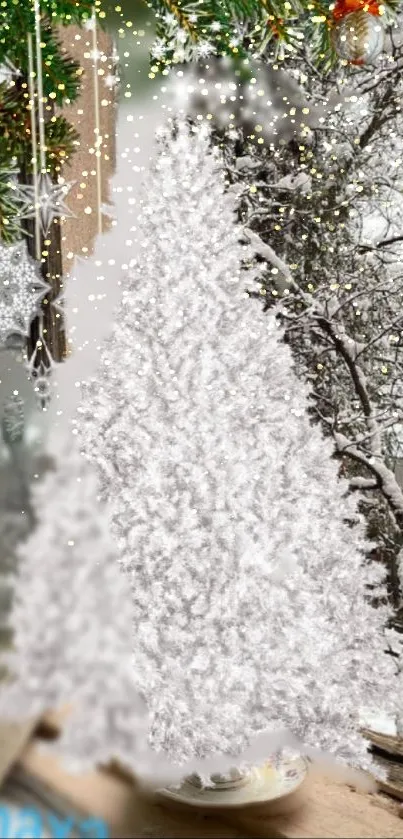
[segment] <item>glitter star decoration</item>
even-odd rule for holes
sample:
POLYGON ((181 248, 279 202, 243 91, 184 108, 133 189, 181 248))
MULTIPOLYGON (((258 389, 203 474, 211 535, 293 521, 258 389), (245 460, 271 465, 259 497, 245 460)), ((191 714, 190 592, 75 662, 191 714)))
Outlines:
POLYGON ((0 245, 0 342, 3 346, 7 339, 13 334, 28 335, 30 325, 38 310, 39 304, 49 287, 39 274, 36 262, 29 256, 25 242, 20 242, 15 245, 9 246, 0 245))
POLYGON ((117 87, 119 82, 119 78, 117 75, 113 74, 109 74, 104 77, 104 83, 107 88, 112 90, 117 87))
POLYGON ((18 219, 24 219, 35 218, 38 212, 43 235, 46 236, 55 218, 66 217, 73 217, 73 214, 65 204, 64 199, 72 187, 73 183, 54 184, 48 173, 43 173, 38 176, 37 192, 38 200, 36 200, 36 192, 35 185, 18 184, 13 187, 15 194, 15 198, 21 205, 18 215, 18 219))
POLYGON ((93 31, 96 27, 96 18, 93 16, 84 21, 83 28, 88 31, 93 31))

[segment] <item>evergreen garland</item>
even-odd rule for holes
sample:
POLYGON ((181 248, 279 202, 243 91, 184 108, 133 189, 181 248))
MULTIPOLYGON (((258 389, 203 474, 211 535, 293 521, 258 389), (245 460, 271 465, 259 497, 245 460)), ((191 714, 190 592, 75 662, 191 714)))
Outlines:
MULTIPOLYGON (((3 0, 0 11, 0 65, 7 64, 16 70, 13 84, 0 82, 0 240, 5 243, 13 242, 21 235, 17 219, 18 206, 13 199, 12 181, 22 164, 25 174, 32 173, 31 120, 29 107, 27 34, 34 31, 35 19, 33 2, 16 3, 12 0, 3 0)), ((80 66, 64 52, 57 27, 75 24, 82 25, 91 17, 93 10, 99 7, 99 0, 41 0, 41 26, 44 97, 57 107, 76 101, 80 91, 80 66)), ((55 177, 74 152, 78 139, 77 133, 63 116, 54 116, 45 125, 48 169, 51 176, 55 177)))
MULTIPOLYGON (((274 58, 294 52, 304 40, 308 43, 315 65, 326 71, 338 61, 330 39, 333 1, 329 0, 148 0, 148 4, 155 12, 157 24, 157 40, 153 53, 153 72, 166 71, 167 66, 186 60, 205 57, 210 53, 246 59, 260 57, 270 50, 274 58)), ((387 0, 383 5, 386 21, 392 20, 401 0, 387 0)))

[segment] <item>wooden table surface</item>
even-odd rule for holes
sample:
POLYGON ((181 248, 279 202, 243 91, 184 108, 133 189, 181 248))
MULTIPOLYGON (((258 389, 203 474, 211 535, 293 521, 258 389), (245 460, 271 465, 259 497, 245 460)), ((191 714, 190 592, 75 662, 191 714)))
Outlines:
POLYGON ((198 813, 192 809, 181 810, 163 805, 155 799, 145 797, 132 781, 115 772, 99 771, 79 776, 69 775, 55 757, 41 750, 39 740, 31 738, 19 754, 17 765, 40 780, 43 784, 70 802, 75 809, 103 819, 108 823, 112 837, 158 837, 162 839, 211 839, 249 837, 266 837, 296 839, 403 839, 403 821, 398 815, 400 805, 380 796, 355 792, 344 784, 313 775, 300 792, 300 799, 294 801, 294 810, 277 814, 270 808, 215 812, 213 816, 198 813))

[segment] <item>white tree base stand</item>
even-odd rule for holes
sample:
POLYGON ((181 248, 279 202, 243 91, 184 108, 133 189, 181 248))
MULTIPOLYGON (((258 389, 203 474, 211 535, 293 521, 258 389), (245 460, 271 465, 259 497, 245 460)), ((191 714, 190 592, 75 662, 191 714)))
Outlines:
POLYGON ((249 806, 255 806, 283 801, 286 806, 289 798, 290 803, 306 780, 308 773, 308 763, 302 758, 290 758, 281 760, 277 766, 269 763, 233 780, 223 777, 217 778, 214 787, 202 788, 197 776, 185 779, 180 787, 163 789, 158 791, 158 796, 170 802, 204 809, 227 808, 243 808, 249 806))
MULTIPOLYGON (((280 758, 276 766, 270 762, 234 780, 219 776, 213 788, 202 788, 197 776, 185 779, 180 787, 160 789, 151 796, 175 807, 184 808, 194 808, 206 810, 225 810, 264 806, 265 813, 277 814, 294 811, 303 805, 308 795, 308 782, 309 764, 303 757, 295 758, 280 758)), ((47 739, 59 736, 65 719, 71 712, 71 706, 67 705, 53 713, 49 712, 42 718, 38 733, 47 739)), ((135 778, 131 771, 115 760, 106 768, 109 773, 127 783, 138 785, 139 779, 135 778)))

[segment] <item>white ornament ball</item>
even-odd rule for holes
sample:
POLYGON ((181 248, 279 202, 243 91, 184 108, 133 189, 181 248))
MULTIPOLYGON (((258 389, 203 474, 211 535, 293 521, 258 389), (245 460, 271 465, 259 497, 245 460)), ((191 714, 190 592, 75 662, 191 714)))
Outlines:
POLYGON ((379 17, 370 14, 364 10, 360 10, 347 15, 337 22, 333 28, 332 37, 333 46, 339 57, 353 64, 371 64, 383 50, 385 33, 382 23, 379 17))

